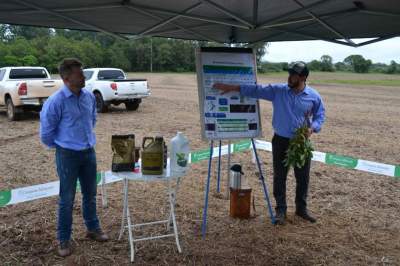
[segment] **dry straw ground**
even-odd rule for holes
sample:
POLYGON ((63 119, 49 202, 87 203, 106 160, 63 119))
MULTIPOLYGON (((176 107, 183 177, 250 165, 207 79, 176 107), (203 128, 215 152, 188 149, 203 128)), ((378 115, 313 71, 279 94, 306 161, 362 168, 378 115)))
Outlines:
MULTIPOLYGON (((177 203, 177 217, 183 254, 178 254, 172 239, 138 244, 136 264, 178 265, 400 265, 400 182, 389 177, 313 163, 309 201, 310 209, 319 219, 317 224, 308 224, 293 216, 295 182, 291 173, 288 182, 288 199, 289 205, 288 224, 280 227, 271 225, 259 185, 249 158, 249 153, 234 155, 233 160, 244 164, 245 172, 251 183, 255 197, 256 212, 251 220, 241 221, 231 219, 228 214, 229 202, 214 195, 210 197, 208 234, 206 240, 201 240, 199 232, 205 180, 207 167, 206 162, 193 165, 189 175, 183 180, 177 203)), ((73 255, 64 260, 56 255, 55 229, 57 198, 53 197, 6 207, 0 209, 0 264, 11 265, 27 264, 32 265, 120 265, 129 264, 129 247, 125 237, 123 241, 116 241, 120 221, 121 211, 122 186, 119 182, 109 186, 109 208, 97 208, 103 227, 113 239, 105 244, 92 243, 84 238, 85 229, 80 213, 80 195, 78 194, 74 212, 73 255)), ((399 132, 400 128, 400 88, 395 86, 388 87, 314 84, 325 100, 327 111, 327 121, 322 132, 312 137, 316 149, 391 164, 400 164, 399 132)), ((144 136, 160 133, 169 139, 179 130, 190 138, 192 150, 207 148, 207 143, 201 142, 195 74, 151 74, 143 73, 131 77, 148 77, 153 95, 144 101, 137 112, 127 112, 123 107, 114 107, 111 112, 99 115, 97 130, 97 154, 99 170, 107 170, 111 164, 110 139, 112 134, 135 133, 139 141, 144 136)), ((10 123, 6 121, 5 112, 0 112, 0 190, 43 183, 57 179, 55 172, 53 151, 44 149, 38 139, 38 115, 27 115, 23 121, 10 123)), ((131 186, 130 199, 135 219, 139 221, 153 219, 166 211, 164 184, 147 184, 137 183, 131 186)), ((264 101, 261 105, 265 139, 269 141, 271 137, 271 105, 264 101)), ((271 188, 271 154, 263 151, 262 158, 268 182, 271 188)), ((260 82, 284 82, 284 76, 259 76, 260 82)), ((215 177, 211 191, 215 191, 215 177)))

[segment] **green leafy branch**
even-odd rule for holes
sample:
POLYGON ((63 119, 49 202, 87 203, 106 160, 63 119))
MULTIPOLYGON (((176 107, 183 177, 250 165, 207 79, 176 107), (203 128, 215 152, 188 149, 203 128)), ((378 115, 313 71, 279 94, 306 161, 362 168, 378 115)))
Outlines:
POLYGON ((286 167, 293 167, 302 168, 307 161, 311 159, 313 155, 312 153, 314 150, 311 142, 308 136, 308 130, 309 128, 306 123, 302 127, 298 128, 295 133, 295 136, 290 140, 288 149, 286 152, 286 157, 283 162, 286 167))

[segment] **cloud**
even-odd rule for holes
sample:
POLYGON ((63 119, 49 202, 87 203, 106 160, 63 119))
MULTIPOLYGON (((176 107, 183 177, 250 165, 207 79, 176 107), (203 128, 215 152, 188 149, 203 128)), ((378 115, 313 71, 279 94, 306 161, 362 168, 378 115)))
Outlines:
MULTIPOLYGON (((308 62, 315 59, 319 60, 322 55, 328 55, 332 56, 334 62, 343 61, 343 59, 352 54, 360 54, 367 59, 371 59, 375 63, 379 62, 388 64, 392 60, 394 60, 400 64, 400 38, 394 38, 388 40, 356 48, 346 46, 323 41, 306 41, 284 42, 276 42, 270 43, 270 45, 267 49, 267 53, 263 58, 264 61, 279 62, 304 61, 308 62)), ((356 40, 354 42, 361 42, 366 40, 356 40)))

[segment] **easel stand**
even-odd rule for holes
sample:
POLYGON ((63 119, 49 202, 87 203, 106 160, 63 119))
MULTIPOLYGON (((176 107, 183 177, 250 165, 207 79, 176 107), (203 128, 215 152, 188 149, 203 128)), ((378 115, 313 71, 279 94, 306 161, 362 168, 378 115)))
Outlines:
MULTIPOLYGON (((208 204, 208 200, 210 185, 211 170, 212 164, 213 151, 214 147, 213 146, 214 142, 215 141, 211 140, 210 145, 210 156, 208 164, 208 172, 206 186, 205 190, 204 205, 203 213, 202 230, 202 236, 204 240, 207 228, 207 218, 208 204)), ((254 140, 255 139, 251 139, 251 141, 256 160, 258 168, 259 174, 260 172, 259 178, 262 184, 265 200, 266 200, 272 224, 275 224, 275 218, 269 196, 267 185, 264 177, 259 158, 257 152, 254 140)), ((219 142, 218 166, 217 192, 220 192, 220 188, 221 156, 221 139, 219 142)), ((228 183, 229 181, 229 174, 228 176, 228 183)), ((230 151, 228 155, 230 155, 230 151)))

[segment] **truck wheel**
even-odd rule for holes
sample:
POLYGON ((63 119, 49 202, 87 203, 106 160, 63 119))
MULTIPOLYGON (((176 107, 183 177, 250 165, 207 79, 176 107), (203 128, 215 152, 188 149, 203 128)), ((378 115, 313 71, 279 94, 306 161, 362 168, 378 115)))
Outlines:
POLYGON ((96 92, 94 92, 95 97, 96 101, 96 109, 98 113, 103 113, 108 111, 108 107, 105 103, 101 94, 102 93, 96 92))
POLYGON ((139 100, 135 100, 133 101, 125 102, 126 109, 130 111, 134 111, 137 110, 140 104, 140 101, 139 100))
POLYGON ((11 98, 7 98, 6 102, 7 112, 7 117, 9 121, 14 121, 18 120, 19 117, 17 113, 17 109, 14 105, 11 98))

